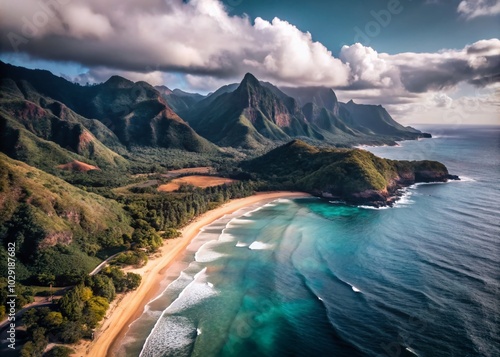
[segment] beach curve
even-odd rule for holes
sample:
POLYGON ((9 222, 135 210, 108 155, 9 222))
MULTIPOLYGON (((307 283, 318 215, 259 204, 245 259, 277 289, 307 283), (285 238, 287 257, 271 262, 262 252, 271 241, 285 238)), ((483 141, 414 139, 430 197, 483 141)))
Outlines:
POLYGON ((258 193, 248 197, 232 200, 215 209, 202 214, 189 224, 179 231, 183 234, 179 238, 166 241, 160 250, 160 258, 150 259, 143 268, 130 270, 141 275, 142 279, 141 285, 134 291, 128 293, 112 304, 110 311, 96 335, 95 341, 81 343, 75 347, 76 352, 73 356, 96 356, 100 357, 112 356, 121 339, 125 334, 129 325, 141 315, 145 306, 161 292, 160 283, 165 277, 165 273, 170 265, 174 263, 200 231, 204 227, 225 215, 230 214, 247 206, 259 203, 264 204, 279 198, 292 198, 307 197, 311 195, 301 192, 278 191, 258 193))

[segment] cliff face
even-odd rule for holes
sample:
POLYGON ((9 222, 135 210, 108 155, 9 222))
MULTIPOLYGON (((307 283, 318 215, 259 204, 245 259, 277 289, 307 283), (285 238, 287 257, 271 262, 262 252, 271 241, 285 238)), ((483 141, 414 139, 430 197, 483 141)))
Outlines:
POLYGON ((422 137, 431 137, 431 134, 423 133, 411 127, 404 127, 393 119, 384 107, 380 105, 369 105, 355 104, 352 100, 345 104, 340 102, 340 113, 346 123, 354 129, 369 135, 373 135, 386 136, 404 139, 416 139, 422 137))
POLYGON ((449 175, 447 168, 441 163, 433 161, 398 161, 383 159, 363 150, 357 149, 319 149, 297 140, 276 149, 261 157, 243 164, 243 168, 255 174, 274 188, 303 190, 318 196, 343 200, 353 204, 367 204, 375 206, 391 205, 398 196, 398 190, 406 186, 421 182, 445 182, 450 179, 458 179, 458 177, 449 175))
POLYGON ((271 89, 263 85, 251 74, 247 74, 237 88, 233 91, 228 92, 220 91, 215 98, 210 97, 200 102, 198 107, 187 117, 190 124, 200 134, 218 145, 248 148, 257 148, 270 143, 275 140, 287 140, 294 136, 303 136, 314 137, 315 132, 309 125, 296 101, 280 92, 275 88, 271 89))
MULTIPOLYGON (((72 125, 77 122, 95 135, 107 146, 116 150, 131 146, 157 146, 196 152, 217 151, 216 147, 198 134, 172 110, 159 91, 145 82, 132 82, 119 76, 113 76, 104 83, 92 86, 81 86, 54 75, 47 71, 33 70, 13 66, 0 62, 0 103, 3 108, 10 108, 20 102, 26 102, 20 116, 14 115, 14 119, 19 117, 26 123, 36 125, 37 120, 48 113, 65 125, 72 125)), ((177 97, 187 98, 187 94, 177 92, 177 97)), ((30 131, 37 136, 38 132, 30 131)))

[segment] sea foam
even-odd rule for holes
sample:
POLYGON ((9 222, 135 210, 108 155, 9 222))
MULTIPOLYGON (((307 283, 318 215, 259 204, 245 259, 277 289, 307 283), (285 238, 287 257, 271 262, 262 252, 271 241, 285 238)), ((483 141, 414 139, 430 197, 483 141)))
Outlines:
POLYGON ((271 244, 264 243, 259 241, 254 241, 248 248, 251 250, 268 250, 273 249, 274 246, 271 244))
POLYGON ((214 250, 217 246, 219 244, 221 244, 217 241, 209 241, 201 246, 197 252, 195 254, 195 260, 196 262, 205 263, 212 262, 216 260, 227 256, 227 254, 225 254, 218 252, 214 250))
POLYGON ((208 285, 206 271, 206 267, 194 276, 192 282, 188 284, 175 300, 164 311, 156 323, 146 341, 139 357, 147 357, 162 356, 166 353, 182 349, 190 345, 193 341, 193 335, 197 335, 197 328, 189 319, 178 316, 184 311, 197 304, 201 303, 205 300, 218 294, 213 288, 208 285))

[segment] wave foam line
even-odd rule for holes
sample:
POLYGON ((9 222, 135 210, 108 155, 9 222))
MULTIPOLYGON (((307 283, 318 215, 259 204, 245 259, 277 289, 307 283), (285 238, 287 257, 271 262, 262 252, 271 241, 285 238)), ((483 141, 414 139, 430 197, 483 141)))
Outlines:
POLYGON ((393 207, 387 206, 377 207, 373 206, 363 205, 358 205, 360 206, 356 206, 359 208, 373 210, 383 210, 392 208, 393 207))
POLYGON ((409 347, 406 347, 405 349, 412 354, 416 356, 420 356, 419 355, 416 351, 409 347))
POLYGON ((271 244, 266 243, 258 241, 254 241, 248 248, 251 250, 269 250, 273 249, 274 246, 271 244))
POLYGON ((206 273, 207 267, 205 267, 193 277, 193 279, 181 292, 178 296, 163 312, 160 317, 155 324, 151 332, 146 339, 143 346, 139 356, 140 357, 144 356, 145 349, 158 328, 159 324, 161 323, 163 318, 175 304, 183 298, 187 290, 196 283, 197 279, 202 275, 206 273))

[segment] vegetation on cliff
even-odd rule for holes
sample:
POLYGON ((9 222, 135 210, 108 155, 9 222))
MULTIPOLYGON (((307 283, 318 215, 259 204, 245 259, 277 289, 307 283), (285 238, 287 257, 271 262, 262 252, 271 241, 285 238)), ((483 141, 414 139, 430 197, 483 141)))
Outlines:
POLYGON ((299 140, 295 140, 258 158, 242 163, 242 168, 252 173, 256 179, 261 180, 261 187, 269 189, 290 189, 301 190, 325 197, 335 197, 351 202, 359 202, 377 204, 383 204, 403 185, 408 185, 416 182, 445 181, 449 178, 448 171, 443 164, 433 161, 397 161, 380 158, 367 151, 359 149, 320 149, 309 145, 299 140))
MULTIPOLYGON (((297 139, 277 148, 292 137, 303 137, 310 141, 339 145, 366 142, 391 142, 396 138, 417 138, 423 133, 399 126, 382 107, 339 103, 333 91, 323 88, 289 89, 290 97, 272 84, 260 82, 249 73, 240 85, 229 85, 206 97, 163 88, 155 88, 144 82, 134 83, 116 75, 100 85, 82 87, 46 72, 15 67, 0 62, 0 234, 0 258, 7 262, 7 246, 15 244, 17 308, 29 303, 38 289, 64 288, 66 293, 57 304, 27 312, 25 323, 28 330, 27 342, 21 352, 22 356, 40 356, 49 342, 73 342, 83 337, 90 338, 117 293, 125 293, 140 285, 140 277, 120 270, 121 265, 141 266, 163 244, 163 240, 179 236, 179 229, 201 214, 231 199, 251 195, 254 190, 303 190, 319 196, 340 198, 355 203, 386 204, 399 187, 417 182, 444 181, 449 178, 445 165, 432 161, 411 162, 386 160, 360 149, 317 148, 297 139), (184 184, 173 192, 159 192, 158 187, 171 182, 176 175, 166 170, 207 165, 231 184, 205 188, 184 184), (170 108, 169 102, 191 120, 191 125, 207 138, 201 137, 170 108), (99 263, 113 254, 110 265, 95 275, 88 275, 99 263), (224 146, 219 148, 205 138, 224 146)), ((0 268, 0 287, 6 285, 6 265, 0 268)), ((69 350, 59 347, 52 350, 51 355, 67 355, 69 350)), ((0 306, 6 302, 7 294, 0 294, 0 306)), ((5 316, 5 309, 0 308, 0 318, 5 316)))

